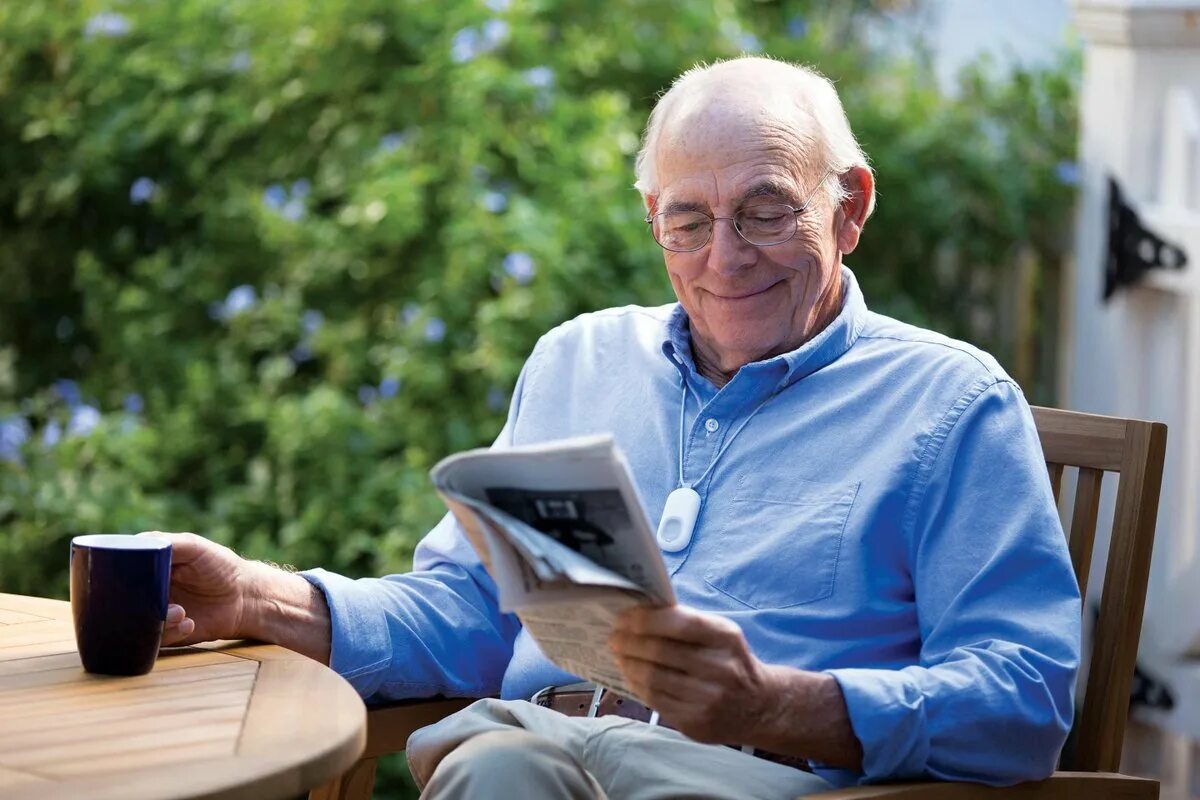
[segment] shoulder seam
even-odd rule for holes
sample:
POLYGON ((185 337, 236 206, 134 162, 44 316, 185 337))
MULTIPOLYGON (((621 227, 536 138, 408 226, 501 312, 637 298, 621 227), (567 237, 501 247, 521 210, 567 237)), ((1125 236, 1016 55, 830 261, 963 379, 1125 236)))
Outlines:
POLYGON ((974 353, 962 347, 956 346, 952 343, 919 338, 903 338, 894 336, 866 333, 862 333, 859 338, 866 339, 881 339, 916 344, 924 344, 953 350, 961 353, 973 359, 998 381, 1010 380, 1010 379, 997 374, 995 370, 981 359, 974 353))
POLYGON ((979 379, 945 412, 931 433, 928 441, 918 457, 917 471, 905 508, 901 524, 901 533, 911 548, 914 543, 914 530, 918 507, 928 489, 934 466, 943 452, 943 446, 951 431, 966 412, 982 395, 995 386, 1007 383, 1020 390, 1015 381, 1008 378, 998 378, 989 374, 988 378, 979 379))

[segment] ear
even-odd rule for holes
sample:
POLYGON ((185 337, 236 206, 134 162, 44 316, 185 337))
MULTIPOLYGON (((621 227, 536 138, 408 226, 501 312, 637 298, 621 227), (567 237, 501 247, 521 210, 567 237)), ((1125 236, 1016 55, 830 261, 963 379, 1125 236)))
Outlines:
POLYGON ((842 255, 851 254, 857 245, 867 218, 874 189, 874 179, 872 173, 864 167, 855 167, 838 177, 849 196, 841 203, 835 218, 837 246, 842 255))
POLYGON ((652 194, 647 194, 643 196, 644 203, 648 213, 648 215, 652 216, 656 213, 658 197, 652 194))

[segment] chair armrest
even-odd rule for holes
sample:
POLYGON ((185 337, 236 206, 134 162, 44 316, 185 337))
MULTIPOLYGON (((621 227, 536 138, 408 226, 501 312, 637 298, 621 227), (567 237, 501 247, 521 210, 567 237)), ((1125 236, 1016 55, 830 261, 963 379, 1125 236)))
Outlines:
POLYGON ((416 730, 433 723, 462 709, 475 702, 475 698, 437 698, 407 700, 368 707, 367 720, 367 744, 361 759, 375 758, 382 755, 404 751, 408 737, 416 730))
POLYGON ((967 783, 935 782, 865 786, 834 790, 806 796, 806 800, 1094 800, 1157 800, 1159 796, 1159 781, 1113 773, 1073 772, 1056 772, 1049 779, 1000 788, 967 783))

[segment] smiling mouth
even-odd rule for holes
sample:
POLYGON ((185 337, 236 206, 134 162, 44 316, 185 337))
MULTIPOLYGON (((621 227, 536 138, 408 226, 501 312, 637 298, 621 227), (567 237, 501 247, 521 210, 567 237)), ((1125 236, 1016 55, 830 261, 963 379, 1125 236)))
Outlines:
POLYGON ((734 301, 750 299, 761 295, 778 285, 778 281, 760 290, 736 295, 724 295, 713 292, 709 293, 720 299, 730 301, 734 301))

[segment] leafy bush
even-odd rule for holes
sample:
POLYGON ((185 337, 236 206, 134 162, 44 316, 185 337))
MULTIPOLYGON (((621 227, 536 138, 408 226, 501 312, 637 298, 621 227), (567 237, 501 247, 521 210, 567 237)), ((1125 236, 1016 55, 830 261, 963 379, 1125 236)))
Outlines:
POLYGON ((0 589, 65 597, 66 541, 77 532, 189 528, 230 544, 249 556, 361 575, 407 569, 415 542, 441 513, 426 472, 443 454, 488 442, 499 428, 518 369, 537 336, 564 319, 598 307, 673 299, 632 185, 632 161, 648 109, 676 74, 696 61, 757 50, 817 65, 837 81, 853 124, 878 170, 880 206, 853 261, 872 307, 991 346, 1029 382, 1048 375, 1031 326, 1012 326, 1012 310, 1053 281, 1070 210, 1069 162, 1074 134, 1073 64, 1006 77, 981 66, 965 76, 956 99, 939 94, 927 67, 865 43, 862 21, 884 24, 872 2, 717 1, 707 4, 566 0, 274 0, 124 0, 108 6, 29 0, 0 6, 0 589))

